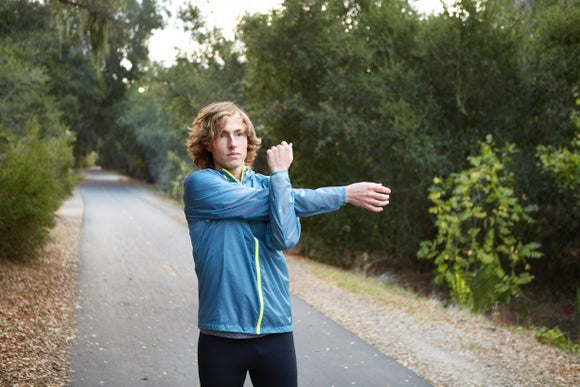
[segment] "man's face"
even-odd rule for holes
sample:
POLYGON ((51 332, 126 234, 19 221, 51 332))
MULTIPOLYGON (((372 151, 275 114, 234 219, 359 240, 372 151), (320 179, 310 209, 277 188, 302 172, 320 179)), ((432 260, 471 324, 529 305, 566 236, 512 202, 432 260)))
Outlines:
POLYGON ((212 153, 214 161, 214 169, 219 171, 225 168, 237 178, 240 179, 247 155, 248 142, 245 125, 239 116, 227 117, 224 126, 217 138, 208 150, 212 153))

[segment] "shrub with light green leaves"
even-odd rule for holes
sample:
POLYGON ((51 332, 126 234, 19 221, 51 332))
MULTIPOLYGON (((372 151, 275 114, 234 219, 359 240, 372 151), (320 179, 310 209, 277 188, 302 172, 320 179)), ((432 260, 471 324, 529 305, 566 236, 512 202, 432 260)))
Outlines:
POLYGON ((485 142, 480 142, 480 154, 468 158, 472 168, 451 175, 445 180, 436 177, 428 198, 435 204, 429 210, 435 216, 437 235, 432 241, 422 241, 418 257, 433 260, 436 266, 436 283, 446 282, 454 302, 478 312, 486 311, 495 305, 506 302, 520 293, 521 286, 532 281, 528 260, 541 257, 538 243, 526 243, 517 236, 517 227, 522 222, 533 223, 529 213, 537 208, 532 205, 522 206, 523 198, 516 197, 513 187, 513 177, 504 164, 516 150, 514 145, 509 144, 503 149, 496 149, 490 135, 485 142))
POLYGON ((580 186, 580 132, 577 132, 570 144, 570 149, 567 147, 558 148, 546 146, 537 146, 537 156, 540 158, 542 169, 555 178, 557 189, 562 193, 573 192, 579 200, 580 198, 580 193, 578 189, 580 186))

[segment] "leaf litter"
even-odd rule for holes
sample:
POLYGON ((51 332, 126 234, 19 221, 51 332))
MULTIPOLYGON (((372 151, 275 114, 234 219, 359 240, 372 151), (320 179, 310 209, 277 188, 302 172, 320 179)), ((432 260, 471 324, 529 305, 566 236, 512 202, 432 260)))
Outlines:
POLYGON ((69 376, 68 353, 76 334, 75 321, 75 313, 78 303, 76 290, 77 276, 77 255, 81 224, 81 217, 67 216, 57 216, 56 225, 52 230, 50 240, 35 259, 22 261, 0 261, 0 365, 0 386, 63 386, 67 381, 69 376))

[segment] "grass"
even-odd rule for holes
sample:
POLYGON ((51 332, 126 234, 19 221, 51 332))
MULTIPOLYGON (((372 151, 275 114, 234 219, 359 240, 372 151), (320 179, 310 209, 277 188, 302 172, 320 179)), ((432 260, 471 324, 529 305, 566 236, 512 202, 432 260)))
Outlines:
POLYGON ((417 298, 416 294, 406 290, 399 286, 390 284, 387 285, 382 283, 378 280, 359 273, 338 269, 330 266, 317 265, 314 270, 314 274, 323 279, 328 280, 340 287, 355 293, 370 295, 376 297, 390 296, 394 294, 401 296, 413 298, 417 298))

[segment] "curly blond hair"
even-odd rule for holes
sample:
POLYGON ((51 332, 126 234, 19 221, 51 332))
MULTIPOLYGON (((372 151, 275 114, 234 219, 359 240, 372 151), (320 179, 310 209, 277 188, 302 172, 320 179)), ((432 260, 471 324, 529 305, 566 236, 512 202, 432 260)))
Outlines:
POLYGON ((256 134, 254 126, 246 113, 233 102, 226 101, 224 102, 215 102, 208 105, 201 109, 189 130, 189 135, 186 144, 189 154, 196 166, 201 169, 214 168, 214 162, 212 154, 208 149, 212 145, 219 135, 225 124, 225 119, 234 116, 238 116, 242 121, 245 126, 248 143, 247 156, 245 161, 245 165, 252 167, 262 140, 256 134))

